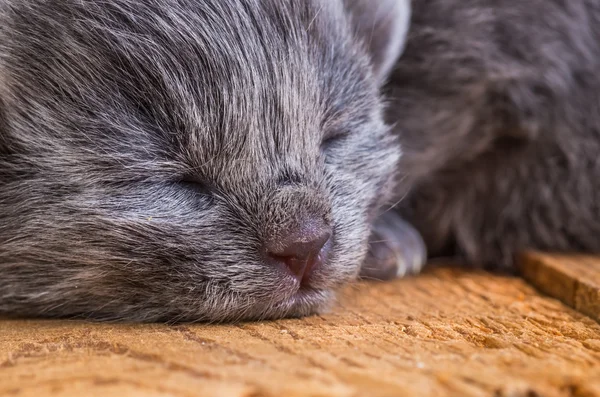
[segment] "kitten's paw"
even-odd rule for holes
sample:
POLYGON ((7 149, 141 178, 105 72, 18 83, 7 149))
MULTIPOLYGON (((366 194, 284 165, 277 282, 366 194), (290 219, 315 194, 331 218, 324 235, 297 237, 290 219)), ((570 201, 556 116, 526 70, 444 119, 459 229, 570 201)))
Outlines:
POLYGON ((417 230, 397 214, 392 212, 388 212, 378 218, 373 227, 369 242, 369 251, 360 271, 360 277, 365 279, 388 280, 411 274, 419 273, 427 261, 427 253, 425 243, 417 230))

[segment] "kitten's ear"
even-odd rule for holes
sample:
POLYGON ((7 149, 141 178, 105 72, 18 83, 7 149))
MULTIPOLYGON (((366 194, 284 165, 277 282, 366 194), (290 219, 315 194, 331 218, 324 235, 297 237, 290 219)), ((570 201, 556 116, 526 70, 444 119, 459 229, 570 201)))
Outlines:
POLYGON ((391 71, 404 48, 410 23, 411 9, 411 0, 343 0, 351 16, 355 33, 359 39, 363 41, 372 58, 373 70, 379 82, 383 82, 391 71))

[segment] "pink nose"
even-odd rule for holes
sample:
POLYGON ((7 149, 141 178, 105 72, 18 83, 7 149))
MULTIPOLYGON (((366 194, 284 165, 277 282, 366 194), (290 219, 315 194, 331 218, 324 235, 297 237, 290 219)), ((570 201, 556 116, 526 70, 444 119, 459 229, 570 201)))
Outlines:
POLYGON ((331 228, 323 222, 310 221, 295 230, 290 230, 286 235, 282 236, 275 240, 266 243, 267 253, 271 259, 283 264, 304 286, 308 283, 311 275, 314 271, 325 262, 329 245, 328 243, 331 236, 331 228))

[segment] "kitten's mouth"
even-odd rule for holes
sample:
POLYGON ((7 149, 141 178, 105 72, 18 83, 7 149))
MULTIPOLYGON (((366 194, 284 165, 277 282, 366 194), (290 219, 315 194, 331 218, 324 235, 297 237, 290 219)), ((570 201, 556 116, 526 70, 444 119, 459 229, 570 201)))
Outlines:
POLYGON ((331 261, 335 260, 331 252, 335 243, 334 239, 330 238, 314 258, 312 258, 313 262, 310 267, 302 277, 288 275, 273 296, 277 302, 272 306, 283 311, 286 317, 304 316, 317 313, 329 307, 333 301, 335 295, 335 291, 344 283, 336 282, 332 283, 332 278, 336 279, 335 274, 329 274, 333 271, 327 268, 332 265, 331 261))

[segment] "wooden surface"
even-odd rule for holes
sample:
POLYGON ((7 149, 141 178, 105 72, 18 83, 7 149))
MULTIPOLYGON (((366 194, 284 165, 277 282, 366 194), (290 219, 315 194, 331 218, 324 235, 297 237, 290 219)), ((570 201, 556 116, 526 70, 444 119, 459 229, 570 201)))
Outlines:
POLYGON ((330 314, 297 320, 217 326, 199 325, 127 325, 58 321, 0 320, 0 396, 246 396, 461 396, 522 397, 564 396, 577 397, 600 396, 600 324, 555 300, 541 295, 520 279, 434 268, 422 276, 386 284, 362 284, 351 287, 342 294, 339 305, 330 314))
POLYGON ((600 257, 596 257, 580 255, 555 255, 536 253, 529 253, 522 256, 520 263, 522 274, 528 281, 544 293, 556 298, 579 311, 595 319, 600 322, 600 257))

